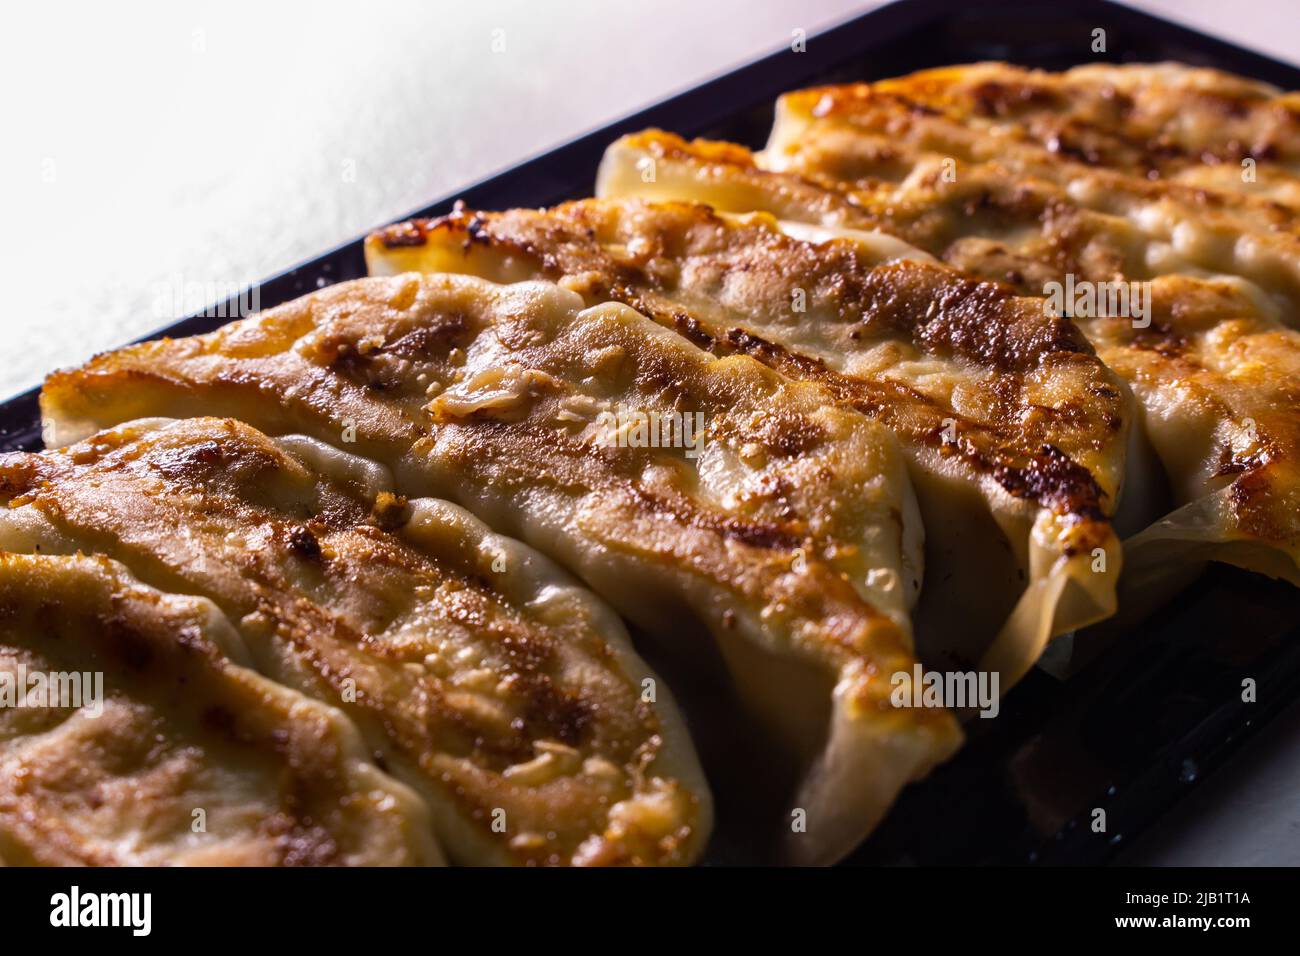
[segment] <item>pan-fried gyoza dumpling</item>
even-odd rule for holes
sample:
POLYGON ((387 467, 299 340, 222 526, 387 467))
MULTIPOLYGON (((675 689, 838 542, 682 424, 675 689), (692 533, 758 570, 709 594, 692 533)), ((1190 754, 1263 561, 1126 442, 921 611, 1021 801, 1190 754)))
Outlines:
POLYGON ((1108 521, 1119 495, 1132 408, 1131 394, 1068 321, 1045 315, 1041 300, 1021 298, 933 263, 932 258, 887 236, 784 225, 766 216, 728 217, 696 204, 589 199, 548 210, 464 211, 436 220, 398 224, 369 237, 366 256, 372 274, 464 272, 499 281, 543 276, 581 293, 588 304, 620 300, 718 354, 749 354, 788 376, 821 382, 846 404, 888 425, 908 455, 927 533, 926 575, 940 585, 924 591, 915 619, 925 657, 970 667, 999 640, 986 665, 999 671, 1004 691, 1035 663, 1048 639, 1113 613, 1121 550, 1108 521))
MULTIPOLYGON (((1281 205, 1262 214, 1271 218, 1300 208, 1300 94, 1282 93, 1272 86, 1218 71, 1175 64, 1092 64, 1057 73, 1031 70, 1003 63, 981 63, 923 71, 896 79, 825 89, 833 97, 869 90, 877 96, 893 98, 917 114, 958 118, 994 150, 1032 142, 1064 160, 1188 186, 1220 190, 1281 205)), ((815 91, 802 91, 782 99, 782 107, 801 112, 809 102, 819 113, 835 108, 815 91)))
POLYGON ((1018 229, 1018 245, 1028 249, 1035 210, 1042 221, 1037 247, 1050 253, 1065 242, 1061 271, 1092 280, 1115 279, 1104 267, 1136 280, 1174 272, 1229 273, 1248 279, 1295 308, 1300 304, 1300 232, 1293 210, 1250 192, 1219 192, 1176 182, 1150 179, 1134 170, 1089 164, 1068 152, 1037 143, 1010 121, 991 128, 973 102, 954 104, 941 83, 906 78, 879 84, 861 84, 805 90, 781 97, 768 147, 756 160, 763 168, 846 185, 857 202, 896 217, 896 203, 929 194, 934 220, 912 224, 922 232, 937 225, 929 241, 948 232, 957 242, 972 236, 971 224, 982 224, 978 235, 995 240, 1018 229))
MULTIPOLYGON (((1101 359, 1130 383, 1142 407, 1143 447, 1129 454, 1127 491, 1151 500, 1150 521, 1161 519, 1159 482, 1137 463, 1157 457, 1178 510, 1126 549, 1126 578, 1139 567, 1145 590, 1156 591, 1155 576, 1183 577, 1179 560, 1218 559, 1300 584, 1300 515, 1295 461, 1300 454, 1293 369, 1300 361, 1300 340, 1286 271, 1271 273, 1265 261, 1242 254, 1251 244, 1239 244, 1214 273, 1194 266, 1171 243, 1130 220, 1085 209, 1050 181, 1016 182, 970 167, 948 184, 937 169, 922 182, 910 178, 884 194, 877 184, 841 183, 829 175, 800 175, 761 168, 748 151, 730 144, 692 143, 654 131, 620 139, 606 154, 598 184, 601 194, 702 201, 732 212, 760 210, 797 222, 879 229, 920 245, 922 249, 977 277, 1009 283, 1028 295, 1050 296, 1053 282, 1063 297, 1071 277, 1092 282, 1150 282, 1130 289, 1150 307, 1147 315, 1074 311, 1073 320, 1094 344, 1101 359), (1266 289, 1234 270, 1248 260, 1250 277, 1273 276, 1266 289)), ((1194 231, 1188 231, 1187 247, 1197 247, 1194 231)))
MULTIPOLYGON (((1271 198, 1291 176, 1283 165, 1252 159, 1246 171, 1234 159, 1229 176, 1217 175, 1224 196, 1204 183, 1160 178, 1159 166, 1172 163, 1180 148, 1148 138, 1146 158, 1128 155, 1135 128, 1145 128, 1154 118, 1110 115, 1108 133, 1101 123, 1072 128, 1064 103, 1094 104, 1107 101, 1084 91, 1086 84, 1054 82, 1059 75, 1022 71, 995 63, 926 72, 895 80, 808 89, 781 96, 770 141, 758 161, 765 168, 886 188, 925 176, 927 168, 949 164, 949 180, 958 182, 971 164, 1001 171, 1013 186, 1035 188, 1027 180, 1036 177, 1066 189, 1071 199, 1087 209, 1129 218, 1148 231, 1169 222, 1182 229, 1178 241, 1189 248, 1195 231, 1209 234, 1197 241, 1219 257, 1225 250, 1213 248, 1216 229, 1225 247, 1234 244, 1233 229, 1264 240, 1266 231, 1296 234, 1295 210, 1271 198), (1273 186, 1261 186, 1259 175, 1269 176, 1273 186)), ((1203 132, 1197 134, 1203 156, 1242 150, 1241 142, 1213 141, 1203 132)), ((1258 148, 1262 156, 1277 153, 1276 141, 1295 139, 1274 127, 1258 148)), ((1116 92, 1109 101, 1111 114, 1124 102, 1116 92)))
MULTIPOLYGON (((443 500, 396 500, 384 469, 301 436, 274 440, 235 420, 198 419, 128 423, 62 450, 0 457, 0 548, 40 554, 94 551, 121 562, 149 585, 171 592, 204 595, 235 623, 257 669, 280 683, 339 708, 356 723, 380 765, 420 794, 430 809, 435 836, 453 863, 688 863, 699 856, 710 827, 710 797, 671 697, 634 653, 619 619, 540 555, 489 530, 465 511, 443 500)), ((160 659, 150 680, 168 682, 169 667, 160 659)))
POLYGON ((1156 278, 1151 284, 1152 314, 1150 327, 1137 329, 1124 318, 1096 318, 1083 324, 1106 363, 1130 382, 1144 410, 1145 431, 1168 475, 1177 509, 1125 543, 1126 562, 1140 577, 1133 579, 1134 594, 1172 565, 1214 558, 1300 585, 1300 332, 1281 326, 1263 295, 1232 277, 1202 279, 1173 275, 1156 278))
POLYGON ((783 802, 780 818, 802 809, 787 849, 804 861, 831 860, 847 851, 878 821, 901 788, 953 752, 961 739, 955 721, 943 708, 902 706, 913 663, 907 608, 921 577, 921 532, 903 458, 887 430, 838 405, 822 385, 788 380, 746 356, 717 359, 621 304, 586 309, 577 294, 543 282, 504 286, 469 277, 408 275, 343 283, 202 337, 135 345, 48 378, 41 400, 52 440, 147 413, 232 415, 271 432, 298 432, 349 447, 392 468, 399 492, 454 499, 497 528, 557 557, 676 656, 698 664, 720 652, 740 692, 772 733, 771 766, 745 781, 756 799, 791 750, 803 772, 795 803, 783 802))
POLYGON ((355 726, 339 710, 266 679, 253 670, 236 631, 211 602, 198 596, 165 594, 138 582, 119 564, 101 556, 0 553, 0 858, 10 865, 424 865, 441 863, 425 805, 412 791, 376 768, 355 726))

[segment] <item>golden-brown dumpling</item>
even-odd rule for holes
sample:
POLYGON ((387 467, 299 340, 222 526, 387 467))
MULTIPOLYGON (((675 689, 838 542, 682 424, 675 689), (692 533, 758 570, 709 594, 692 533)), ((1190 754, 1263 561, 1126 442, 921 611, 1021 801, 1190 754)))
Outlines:
POLYGON ((163 593, 136 581, 121 565, 101 556, 0 553, 0 771, 0 858, 10 865, 428 865, 442 862, 425 806, 415 793, 377 768, 353 723, 338 709, 257 675, 239 634, 211 602, 201 597, 163 593))
MULTIPOLYGON (((1156 182, 1235 193, 1262 222, 1294 229, 1286 214, 1300 208, 1300 95, 1231 74, 1174 63, 1144 64, 1089 64, 1058 73, 1027 69, 1004 63, 981 63, 928 70, 875 83, 823 88, 833 99, 822 102, 821 90, 801 91, 782 98, 781 109, 790 108, 791 120, 807 110, 832 111, 834 96, 891 99, 924 121, 954 119, 969 129, 967 141, 986 158, 1013 152, 1026 156, 1031 146, 1044 150, 1065 171, 1078 164, 1094 169, 1110 169, 1156 182)), ((919 128, 901 121, 896 112, 889 129, 899 140, 919 128)), ((902 170, 901 154, 884 148, 877 155, 902 170)), ((929 145, 952 140, 940 133, 929 145)))

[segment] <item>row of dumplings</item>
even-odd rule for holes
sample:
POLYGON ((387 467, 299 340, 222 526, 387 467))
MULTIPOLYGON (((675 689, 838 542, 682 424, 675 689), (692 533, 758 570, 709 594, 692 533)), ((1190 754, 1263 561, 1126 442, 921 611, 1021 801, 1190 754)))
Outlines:
POLYGON ((1295 227, 1300 135, 1294 98, 1221 74, 1176 67, 1089 68, 1052 75, 987 64, 784 96, 766 152, 649 131, 611 145, 593 198, 546 210, 470 211, 385 228, 366 242, 371 278, 337 285, 200 337, 136 344, 48 377, 41 400, 49 451, 0 457, 0 674, 103 674, 102 713, 58 703, 0 710, 0 858, 20 862, 687 864, 703 856, 715 821, 743 858, 832 863, 868 835, 903 789, 959 749, 961 714, 910 692, 921 668, 993 675, 1003 693, 1045 656, 1064 673, 1075 645, 1125 630, 1215 559, 1300 584, 1300 238, 1295 227), (1136 314, 1063 313, 1048 291, 1123 281, 1135 289, 1136 314), (1207 156, 1255 162, 1251 183, 1204 173, 1207 156))

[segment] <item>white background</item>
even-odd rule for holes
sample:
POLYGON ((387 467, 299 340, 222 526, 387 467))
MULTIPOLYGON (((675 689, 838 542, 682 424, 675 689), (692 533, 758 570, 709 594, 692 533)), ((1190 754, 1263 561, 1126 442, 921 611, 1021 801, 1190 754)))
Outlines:
MULTIPOLYGON (((0 253, 5 299, 0 315, 0 397, 39 383, 42 374, 165 324, 185 311, 184 285, 235 288, 272 274, 507 165, 787 43, 795 27, 813 33, 875 4, 843 0, 698 0, 519 2, 328 2, 280 4, 260 2, 9 5, 0 16, 0 253), (493 40, 504 37, 505 52, 492 53, 493 40)), ((1234 766, 1201 788, 1164 835, 1136 849, 1135 861, 1199 863, 1300 862, 1300 714, 1298 709, 1234 766)), ((1293 62, 1300 58, 1296 0, 1150 0, 1137 5, 1293 62)))

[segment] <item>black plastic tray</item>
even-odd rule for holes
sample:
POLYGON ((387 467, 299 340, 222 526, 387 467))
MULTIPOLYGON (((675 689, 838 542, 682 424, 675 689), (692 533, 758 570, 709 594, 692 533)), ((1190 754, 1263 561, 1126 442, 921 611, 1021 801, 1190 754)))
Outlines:
MULTIPOLYGON (((956 758, 904 794, 885 823, 849 863, 1094 863, 1106 861, 1166 811, 1253 732, 1298 695, 1300 688, 1300 590, 1216 565, 1193 589, 1064 684, 1036 670, 1009 694, 996 721, 973 721, 970 742, 956 758), (1242 680, 1257 681, 1257 703, 1241 702, 1242 680), (1106 833, 1094 833, 1090 824, 1096 807, 1107 811, 1106 833)), ((945 0, 904 0, 868 13, 807 40, 805 53, 783 50, 452 194, 410 215, 443 215, 459 197, 473 207, 542 206, 590 194, 601 153, 615 136, 650 126, 760 146, 771 124, 774 98, 781 92, 816 83, 888 77, 927 67, 993 58, 1055 70, 1085 62, 1173 60, 1223 69, 1300 90, 1300 70, 1131 9, 1106 2, 984 2, 977 7, 945 0), (1106 29, 1107 54, 1091 53, 1096 28, 1106 29)), ((365 275, 361 238, 259 284, 260 303, 268 308, 331 283, 365 275)), ((0 451, 41 447, 36 389, 0 404, 0 451)), ((145 337, 194 335, 225 323, 213 309, 145 337)))

